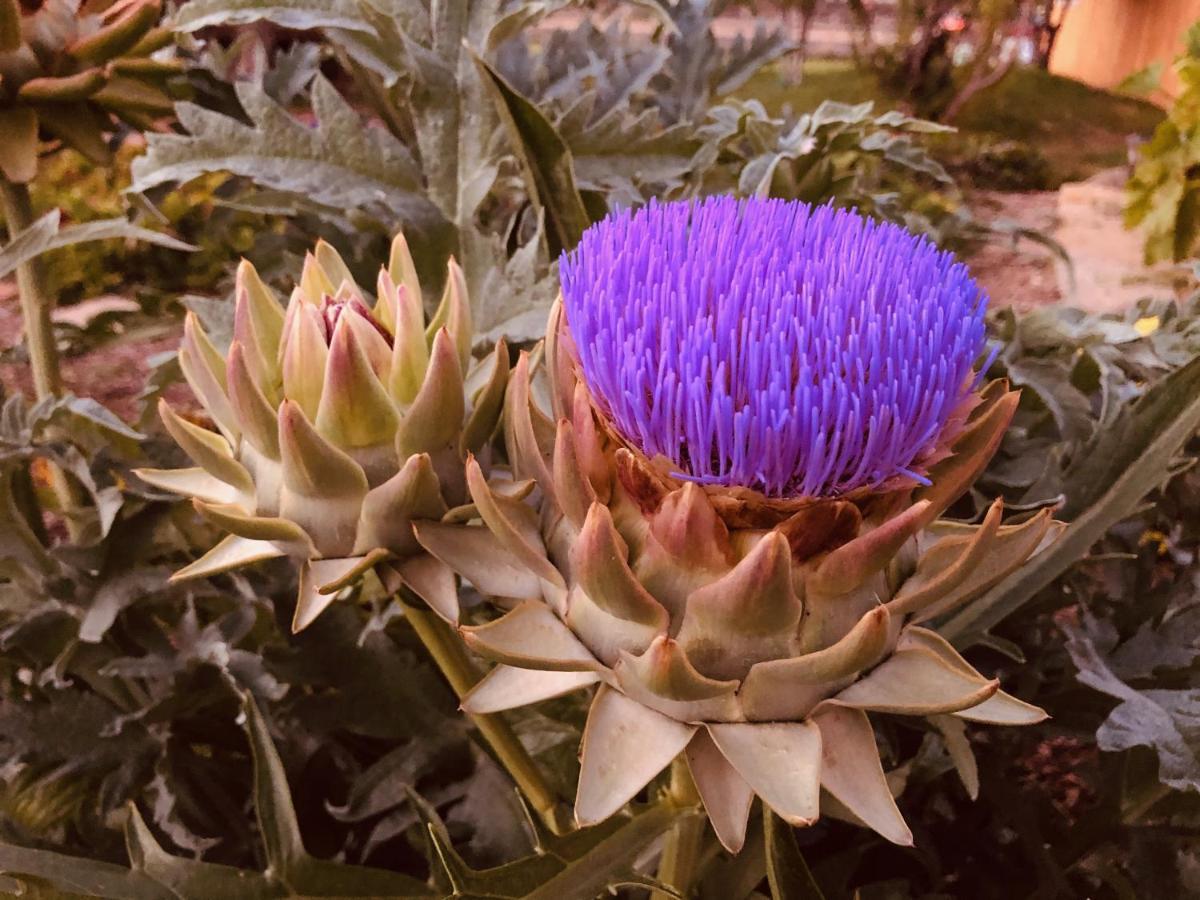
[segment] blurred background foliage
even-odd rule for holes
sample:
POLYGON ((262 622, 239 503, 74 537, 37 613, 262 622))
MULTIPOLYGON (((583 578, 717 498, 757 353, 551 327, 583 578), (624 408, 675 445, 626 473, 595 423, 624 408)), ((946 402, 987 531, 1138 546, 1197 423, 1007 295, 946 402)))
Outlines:
MULTIPOLYGON (((642 814, 621 832, 591 831, 566 847, 532 831, 505 775, 475 740, 453 697, 382 590, 364 589, 296 638, 289 633, 294 589, 286 564, 170 587, 165 575, 211 539, 189 508, 144 487, 129 470, 180 461, 144 412, 162 391, 180 391, 172 350, 184 307, 198 312, 214 335, 228 334, 232 266, 244 254, 282 287, 315 236, 327 238, 363 271, 398 227, 411 237, 433 295, 448 254, 462 259, 484 328, 531 342, 541 330, 558 252, 613 206, 724 190, 843 204, 904 223, 957 250, 1001 233, 970 210, 974 189, 1049 189, 1128 160, 1127 136, 1160 129, 1143 157, 1151 161, 1191 106, 1170 112, 1023 66, 996 75, 995 61, 950 69, 936 27, 949 4, 903 2, 897 43, 879 48, 856 36, 853 59, 794 62, 813 4, 798 3, 801 30, 766 25, 736 42, 717 40, 714 21, 730 4, 698 0, 605 3, 610 16, 556 29, 544 17, 578 13, 567 1, 189 0, 168 14, 173 37, 155 56, 177 66, 175 114, 104 131, 113 156, 102 164, 45 140, 31 191, 36 212, 60 209, 65 224, 122 217, 194 245, 190 254, 124 237, 58 246, 40 259, 61 312, 115 294, 136 302, 56 324, 56 341, 70 360, 132 347, 130 359, 152 353, 149 377, 118 415, 72 394, 29 401, 9 391, 0 418, 0 872, 32 896, 381 895, 525 896, 533 883, 560 897, 592 896, 635 876, 612 862, 614 840, 650 842, 670 824, 642 814), (518 869, 479 874, 514 859, 518 869)), ((1038 729, 969 730, 979 765, 962 762, 961 734, 888 723, 881 734, 918 846, 904 850, 834 819, 794 834, 816 887, 787 897, 1177 897, 1200 893, 1200 651, 1196 444, 1200 307, 1194 301, 1150 300, 1124 314, 1097 317, 1067 308, 993 312, 993 369, 1025 390, 1017 421, 990 469, 956 514, 972 519, 998 494, 1017 518, 1055 504, 1091 553, 1076 566, 1063 556, 1025 583, 997 585, 969 620, 949 623, 978 664, 1054 716, 1038 729)), ((583 709, 567 698, 514 716, 515 728, 567 796, 583 709)), ((699 895, 716 900, 769 892, 765 860, 784 846, 759 827, 742 856, 707 855, 699 895)), ((1190 205, 1179 203, 1154 218, 1190 257, 1190 205)), ((1154 169, 1155 198, 1191 178, 1176 167, 1154 169)), ((3 357, 7 382, 21 384, 22 345, 3 357)), ((965 5, 999 23, 1011 3, 965 5)), ((866 22, 869 9, 849 2, 851 21, 866 22)), ((1152 182, 1143 161, 1133 188, 1152 182)))

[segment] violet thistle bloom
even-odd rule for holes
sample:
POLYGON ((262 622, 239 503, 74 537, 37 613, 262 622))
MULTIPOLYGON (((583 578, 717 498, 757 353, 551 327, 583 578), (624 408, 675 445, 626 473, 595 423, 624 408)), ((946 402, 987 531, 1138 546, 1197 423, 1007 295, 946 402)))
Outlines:
POLYGON ((575 252, 564 257, 561 269, 564 302, 585 382, 612 426, 646 455, 668 457, 684 478, 702 483, 751 487, 773 497, 841 495, 859 488, 874 488, 899 476, 922 482, 921 463, 933 454, 939 434, 969 389, 972 367, 983 345, 985 299, 962 265, 924 239, 844 210, 771 200, 742 201, 719 196, 697 204, 674 203, 618 213, 588 231, 575 252))
POLYGON ((952 718, 1010 724, 1037 723, 1045 713, 999 690, 921 622, 955 608, 1023 562, 1059 530, 1046 512, 1016 526, 1002 526, 998 501, 978 527, 947 527, 936 520, 976 479, 1003 436, 1018 398, 1001 382, 978 388, 984 298, 961 266, 919 238, 847 213, 794 203, 717 199, 618 213, 592 227, 562 266, 564 300, 551 317, 544 354, 552 409, 544 412, 533 399, 529 356, 523 356, 510 376, 504 437, 515 477, 537 481, 540 510, 492 490, 471 460, 466 475, 478 524, 417 523, 418 540, 508 612, 491 622, 462 629, 468 644, 499 663, 463 703, 470 712, 492 712, 595 686, 584 738, 575 816, 585 824, 614 814, 679 754, 683 754, 719 838, 732 852, 741 848, 754 795, 795 825, 817 820, 823 791, 891 841, 912 842, 885 778, 868 712, 929 716, 936 727, 955 727, 952 718))

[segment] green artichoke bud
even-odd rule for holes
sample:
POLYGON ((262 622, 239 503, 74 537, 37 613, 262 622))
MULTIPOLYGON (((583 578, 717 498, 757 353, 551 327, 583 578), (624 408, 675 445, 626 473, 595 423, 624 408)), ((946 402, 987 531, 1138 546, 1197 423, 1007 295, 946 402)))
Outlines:
POLYGON ((233 341, 223 357, 193 313, 188 315, 178 359, 186 379, 218 430, 197 426, 161 402, 160 413, 166 429, 196 464, 191 469, 138 471, 149 484, 192 497, 197 512, 231 534, 200 559, 174 575, 176 579, 207 576, 284 554, 302 561, 294 630, 305 628, 327 607, 337 592, 374 568, 394 590, 403 582, 452 622, 457 614, 453 573, 416 544, 411 522, 438 519, 467 500, 462 461, 467 454, 484 454, 498 424, 510 361, 502 341, 486 359, 472 366, 471 316, 460 268, 451 260, 444 297, 431 323, 426 324, 419 282, 403 236, 395 239, 389 265, 380 271, 373 304, 333 248, 322 241, 308 257, 286 310, 246 260, 237 271, 233 341))
POLYGON ((140 128, 147 126, 153 116, 171 113, 173 102, 164 89, 164 79, 177 72, 177 66, 148 57, 158 46, 147 38, 162 15, 162 0, 121 0, 115 3, 68 0, 45 0, 35 11, 25 12, 18 0, 0 0, 0 172, 12 183, 27 183, 37 175, 38 137, 61 140, 95 162, 105 164, 111 156, 104 135, 112 130, 114 116, 140 128))
POLYGON ((1059 533, 1047 510, 1015 526, 1002 524, 999 500, 978 526, 937 519, 985 468, 1015 410, 1018 396, 998 381, 977 390, 973 365, 983 343, 983 299, 960 265, 894 226, 867 225, 851 213, 770 202, 718 200, 699 205, 669 204, 616 215, 590 229, 577 251, 562 262, 564 297, 552 315, 543 351, 550 409, 538 401, 531 356, 521 355, 506 389, 505 440, 515 478, 535 481, 537 506, 493 490, 476 461, 468 460, 466 475, 476 517, 465 524, 426 521, 415 526, 422 545, 506 611, 493 621, 460 629, 469 646, 498 664, 463 701, 469 713, 494 712, 596 686, 583 738, 575 813, 582 825, 613 815, 678 755, 683 753, 717 834, 729 851, 740 849, 755 794, 793 825, 812 824, 822 809, 865 824, 898 844, 913 840, 887 783, 868 712, 923 716, 948 729, 968 721, 1029 725, 1046 716, 977 671, 927 624, 998 581, 1059 533), (856 266, 839 265, 853 247, 856 266))

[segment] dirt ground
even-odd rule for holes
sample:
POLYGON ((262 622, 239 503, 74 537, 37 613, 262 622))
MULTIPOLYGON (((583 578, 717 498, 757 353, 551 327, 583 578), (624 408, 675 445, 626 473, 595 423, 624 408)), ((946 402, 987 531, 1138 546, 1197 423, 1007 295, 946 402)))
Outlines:
MULTIPOLYGON (((1027 238, 1009 240, 998 237, 980 246, 966 260, 974 276, 987 291, 993 304, 1014 306, 1024 309, 1062 300, 1055 269, 1055 259, 1046 247, 1027 238)), ((1058 192, 1053 191, 1008 193, 1000 192, 978 192, 972 197, 978 216, 983 220, 1015 223, 1050 235, 1057 226, 1058 192)))
MULTIPOLYGON (((153 339, 144 339, 133 336, 126 338, 118 337, 92 351, 73 356, 65 354, 61 361, 62 373, 67 390, 79 396, 90 396, 105 405, 127 422, 135 422, 138 416, 138 397, 143 389, 149 370, 147 360, 159 353, 176 349, 183 328, 180 322, 180 328, 169 332, 159 331, 153 339)), ((2 281, 0 285, 0 350, 6 351, 21 340, 21 317, 15 286, 12 281, 2 281)), ((32 397, 32 382, 29 366, 24 363, 9 362, 0 365, 0 381, 6 395, 19 392, 32 397)))

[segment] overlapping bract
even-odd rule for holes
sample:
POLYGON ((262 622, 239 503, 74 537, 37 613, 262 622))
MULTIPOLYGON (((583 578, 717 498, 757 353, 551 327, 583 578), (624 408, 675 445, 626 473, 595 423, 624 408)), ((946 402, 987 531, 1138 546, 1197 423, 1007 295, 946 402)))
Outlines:
POLYGON ((209 576, 243 564, 286 555, 303 561, 294 628, 305 628, 339 591, 375 566, 391 587, 404 582, 449 619, 458 615, 453 574, 422 550, 413 537, 412 520, 440 518, 467 498, 462 466, 466 454, 481 452, 496 429, 510 364, 502 342, 487 359, 471 367, 471 319, 461 272, 451 261, 443 302, 427 326, 417 276, 403 237, 396 237, 389 265, 380 270, 373 304, 333 248, 322 241, 308 257, 286 310, 247 261, 238 268, 233 339, 226 355, 218 351, 195 315, 189 313, 179 357, 184 375, 218 430, 199 427, 161 403, 159 412, 168 431, 196 464, 192 469, 139 471, 146 482, 190 496, 201 515, 232 534, 175 578, 209 576))
POLYGON ((714 197, 698 203, 655 204, 616 214, 588 230, 575 252, 564 255, 561 267, 564 307, 579 349, 582 375, 612 425, 645 453, 669 457, 683 476, 704 483, 754 487, 772 496, 833 496, 864 487, 877 488, 896 477, 921 478, 942 427, 971 387, 968 378, 983 345, 985 298, 962 265, 927 240, 845 210, 780 201, 714 197))
POLYGON ((172 42, 167 29, 154 29, 162 13, 162 0, 119 0, 115 3, 80 0, 46 0, 27 13, 18 0, 0 0, 0 172, 12 183, 32 181, 37 169, 39 138, 60 141, 99 163, 106 163, 112 155, 105 136, 117 117, 139 128, 148 127, 156 117, 172 113, 173 101, 165 90, 165 81, 180 71, 176 63, 154 59, 150 54, 172 42))
MULTIPOLYGON (((559 306, 552 317, 545 346, 550 416, 535 402, 530 357, 523 355, 512 372, 506 397, 505 440, 515 478, 537 482, 538 506, 491 490, 475 460, 467 461, 467 481, 477 519, 469 524, 416 523, 419 541, 506 612, 493 622, 461 629, 469 645, 500 663, 463 702, 469 712, 493 712, 598 685, 585 730, 575 815, 582 824, 603 820, 626 803, 674 757, 683 752, 718 835, 729 850, 741 848, 754 795, 796 825, 814 822, 822 808, 864 823, 898 844, 912 841, 885 779, 868 711, 923 716, 951 731, 963 720, 1017 724, 1040 722, 1045 713, 1004 693, 922 623, 959 605, 1019 565, 1060 529, 1045 511, 1017 525, 1002 526, 999 502, 978 526, 936 520, 970 485, 998 446, 1018 399, 1000 382, 969 392, 943 411, 923 464, 925 485, 905 476, 835 496, 767 496, 760 483, 725 486, 678 475, 679 461, 643 453, 640 432, 627 432, 609 415, 616 401, 589 391, 604 360, 581 348, 559 306)), ((959 383, 973 383, 969 359, 959 383)), ((672 261, 663 257, 654 264, 665 273, 672 261)), ((657 248, 667 258, 679 248, 657 248)))

